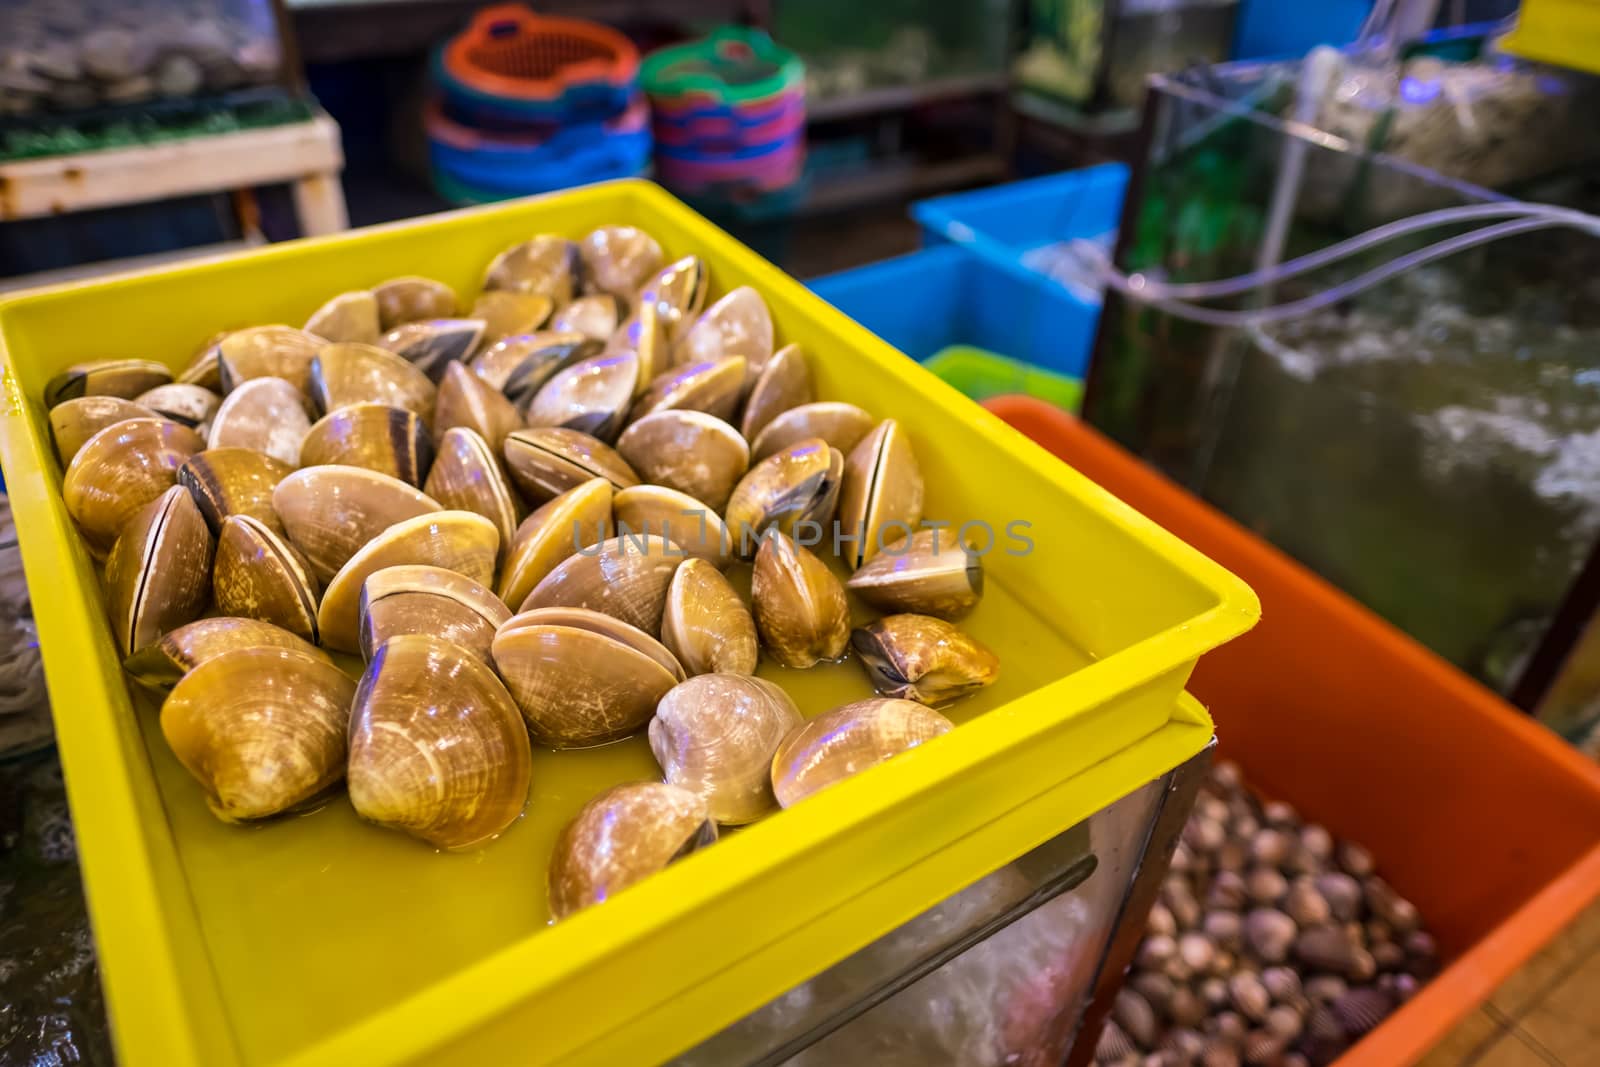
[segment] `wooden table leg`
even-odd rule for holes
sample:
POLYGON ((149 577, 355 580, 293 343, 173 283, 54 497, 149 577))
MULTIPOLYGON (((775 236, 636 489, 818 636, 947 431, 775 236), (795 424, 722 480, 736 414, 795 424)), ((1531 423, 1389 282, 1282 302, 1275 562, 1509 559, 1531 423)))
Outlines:
POLYGON ((302 233, 307 236, 312 236, 337 232, 347 229, 349 224, 342 186, 337 173, 313 174, 292 183, 292 194, 302 233))

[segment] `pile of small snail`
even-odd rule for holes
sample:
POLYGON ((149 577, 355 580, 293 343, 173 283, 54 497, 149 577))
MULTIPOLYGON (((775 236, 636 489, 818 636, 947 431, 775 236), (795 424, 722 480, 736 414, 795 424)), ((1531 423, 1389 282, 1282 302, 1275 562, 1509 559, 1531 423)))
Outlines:
POLYGON ((664 780, 619 785, 590 802, 562 834, 549 869, 550 906, 557 918, 602 899, 716 837, 716 827, 746 824, 951 729, 940 707, 996 680, 997 657, 952 624, 982 597, 980 557, 953 536, 922 528, 924 479, 904 430, 849 403, 817 401, 806 357, 795 344, 777 349, 766 301, 744 286, 706 308, 708 270, 694 255, 669 264, 648 233, 609 225, 576 242, 546 234, 495 257, 465 318, 445 284, 412 276, 332 297, 301 328, 268 324, 213 337, 176 380, 162 363, 124 359, 71 366, 44 390, 67 510, 104 571, 113 634, 132 680, 162 695, 161 732, 222 819, 259 820, 320 801, 343 780, 356 813, 445 849, 471 848, 502 833, 525 809, 534 744, 557 749, 603 745, 646 730, 664 780), (805 718, 782 687, 754 676, 763 656, 789 670, 842 660, 853 651, 880 696, 805 718), (844 532, 815 553, 797 532, 833 523, 844 532), (851 595, 883 617, 851 631, 851 595), (725 572, 750 565, 749 604, 725 572), (329 652, 365 661, 347 675, 329 652), (820 552, 853 574, 842 582, 820 552))
POLYGON ((1373 856, 1357 844, 1337 841, 1323 826, 1304 822, 1289 804, 1259 801, 1243 784, 1238 766, 1224 761, 1215 766, 1177 845, 1169 875, 1149 916, 1146 935, 1096 1047, 1096 1062, 1107 1065, 1318 1067, 1332 1062, 1409 998, 1437 971, 1437 950, 1414 906, 1374 873, 1373 856))

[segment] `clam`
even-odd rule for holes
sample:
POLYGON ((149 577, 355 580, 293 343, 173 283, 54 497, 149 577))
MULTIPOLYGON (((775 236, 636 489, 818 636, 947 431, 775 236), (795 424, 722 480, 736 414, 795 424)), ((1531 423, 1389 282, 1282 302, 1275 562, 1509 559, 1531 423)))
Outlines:
POLYGON ((820 438, 847 456, 878 422, 871 414, 850 403, 822 401, 802 405, 783 412, 774 417, 751 442, 753 460, 759 461, 803 439, 820 438))
POLYGON ((310 364, 311 395, 322 412, 330 412, 352 404, 368 402, 385 404, 415 412, 426 424, 431 421, 437 389, 426 374, 405 359, 377 346, 341 342, 319 348, 310 364))
POLYGON ((561 308, 550 320, 550 330, 577 332, 600 341, 605 341, 616 331, 625 312, 618 298, 610 294, 593 294, 576 298, 561 308))
POLYGON ((580 549, 612 537, 612 484, 604 478, 594 478, 580 484, 540 506, 518 526, 510 542, 496 592, 505 603, 520 605, 537 584, 559 564, 580 549))
POLYGON ((745 374, 745 361, 738 356, 724 359, 692 363, 672 368, 658 375, 638 397, 630 412, 630 421, 635 421, 655 412, 678 409, 705 411, 724 420, 731 418, 740 398, 745 374))
POLYGON ((53 440, 59 460, 64 465, 69 464, 82 446, 99 431, 113 424, 135 418, 159 418, 158 413, 134 401, 112 396, 85 396, 61 402, 49 411, 49 419, 53 440))
POLYGON ((755 554, 759 537, 771 528, 784 537, 794 533, 799 523, 810 522, 821 526, 832 518, 840 487, 844 462, 841 454, 820 439, 804 440, 763 460, 748 471, 733 489, 724 516, 740 557, 749 558, 755 554))
POLYGON ((708 561, 718 569, 725 569, 732 561, 733 543, 724 522, 705 504, 683 493, 658 485, 639 485, 618 491, 612 500, 617 535, 653 533, 670 541, 689 557, 697 557, 708 561))
POLYGON ((220 393, 222 387, 221 382, 218 346, 221 340, 226 337, 229 331, 223 331, 211 337, 200 349, 185 368, 174 380, 178 383, 198 385, 220 393))
POLYGON ((938 529, 924 529, 887 545, 848 580, 847 587, 870 605, 883 612, 925 614, 952 621, 967 613, 981 597, 983 584, 981 560, 954 532, 938 529))
POLYGON ((61 490, 67 510, 96 556, 104 556, 132 516, 175 484, 178 467, 205 445, 194 431, 161 418, 133 418, 114 423, 99 431, 79 448, 66 469, 61 490))
POLYGON ((325 658, 304 650, 264 646, 234 649, 197 665, 176 683, 160 709, 161 730, 175 756, 205 790, 213 813, 228 821, 261 818, 284 812, 314 799, 342 778, 346 764, 346 736, 356 684, 325 658))
POLYGON ((663 268, 639 289, 638 306, 654 305, 669 341, 675 343, 686 333, 704 307, 709 283, 709 273, 704 262, 695 256, 687 256, 663 268))
POLYGON ((877 698, 845 705, 812 719, 783 739, 771 764, 773 791, 784 809, 817 792, 953 729, 953 724, 937 712, 913 701, 888 698, 877 698))
POLYGON ((600 354, 604 346, 580 333, 537 332, 504 338, 471 361, 470 369, 489 386, 501 392, 514 402, 525 402, 555 373, 566 366, 600 354))
POLYGON ((327 582, 368 542, 396 523, 441 510, 437 502, 413 487, 394 478, 360 468, 331 466, 310 468, 287 475, 272 492, 272 505, 292 543, 303 553, 318 580, 327 582))
POLYGON ((753 613, 763 645, 780 665, 793 668, 808 668, 821 661, 834 661, 844 656, 849 640, 849 608, 843 587, 824 561, 788 536, 764 537, 756 555, 752 580, 753 613))
POLYGON ((51 378, 43 389, 45 406, 52 409, 65 401, 88 396, 108 396, 131 400, 157 386, 172 382, 172 371, 163 364, 148 360, 130 359, 114 359, 75 364, 51 378))
POLYGON ((225 614, 269 622, 314 644, 318 639, 317 614, 318 584, 303 556, 277 532, 253 516, 237 515, 224 519, 218 539, 211 585, 217 608, 225 614))
POLYGON ((632 402, 639 373, 639 358, 634 352, 623 352, 608 356, 597 356, 566 367, 551 377, 534 396, 527 407, 527 422, 530 427, 562 427, 579 431, 608 442, 615 441, 632 402))
POLYGON ((519 611, 548 607, 580 607, 613 616, 652 635, 659 634, 668 586, 674 571, 686 556, 682 549, 658 535, 638 534, 614 537, 582 549, 567 558, 539 582, 519 606, 519 611))
POLYGON ((548 869, 548 900, 553 919, 561 920, 582 909, 604 901, 677 860, 714 842, 718 835, 700 796, 660 782, 635 782, 615 786, 589 801, 558 835, 548 869))
POLYGON ((168 632, 194 620, 206 607, 213 548, 211 536, 189 493, 174 485, 138 511, 118 538, 106 562, 107 595, 114 635, 121 655, 134 653, 168 632))
POLYGON ((577 431, 560 428, 539 428, 516 431, 506 437, 503 447, 503 454, 514 481, 529 499, 539 501, 546 500, 595 477, 605 478, 617 489, 639 484, 639 478, 622 458, 609 446, 595 438, 577 431))
POLYGON ((372 291, 358 290, 341 293, 331 298, 314 312, 305 323, 304 331, 330 342, 374 343, 380 335, 380 316, 378 299, 372 291))
POLYGON ((167 383, 148 390, 135 398, 135 403, 171 420, 196 429, 203 434, 207 423, 213 418, 221 403, 221 397, 208 388, 196 385, 179 383, 167 383))
POLYGON ((735 486, 749 468, 750 452, 746 441, 731 425, 714 416, 701 411, 671 410, 647 415, 630 425, 617 441, 617 451, 645 481, 672 488, 693 497, 720 513, 726 506, 735 486))
POLYGON ((511 247, 495 257, 486 270, 482 288, 486 290, 509 290, 547 296, 559 307, 572 300, 582 266, 576 245, 564 238, 553 235, 541 235, 511 247))
POLYGON ((288 380, 272 377, 257 377, 246 381, 227 395, 212 420, 208 437, 208 448, 245 448, 259 452, 292 466, 299 465, 301 443, 312 425, 304 407, 305 395, 288 380))
POLYGON ((599 291, 626 300, 632 300, 643 285, 662 268, 664 258, 660 245, 647 233, 633 226, 613 225, 600 227, 586 235, 577 244, 589 285, 599 291))
POLYGON ((216 345, 220 392, 228 395, 246 381, 264 377, 284 379, 302 393, 309 393, 311 360, 316 352, 327 341, 312 334, 283 325, 269 325, 241 330, 225 335, 216 345))
POLYGON ((791 344, 779 350, 761 368, 747 397, 739 427, 740 432, 747 441, 753 440, 779 414, 812 402, 815 398, 809 367, 799 346, 791 344))
POLYGON ((304 640, 275 625, 250 618, 218 616, 197 620, 167 632, 124 661, 124 669, 134 681, 152 690, 164 692, 197 666, 228 652, 241 648, 273 647, 299 650, 327 661, 327 655, 304 640))
POLYGON ((550 608, 520 613, 498 631, 491 646, 495 666, 521 709, 536 742, 557 748, 586 747, 620 739, 646 726, 660 698, 683 678, 682 669, 663 646, 648 634, 613 617, 573 608, 550 608))
POLYGON ((385 333, 376 344, 413 364, 433 381, 438 383, 448 365, 465 360, 476 350, 486 334, 487 325, 484 320, 472 318, 464 319, 446 318, 405 323, 385 333))
POLYGON ((548 296, 504 290, 493 290, 481 294, 473 304, 469 317, 484 322, 484 338, 490 345, 507 337, 531 333, 544 326, 555 304, 548 296))
POLYGON ((393 407, 380 403, 358 403, 333 410, 310 427, 302 442, 298 459, 299 466, 339 465, 366 468, 419 487, 433 462, 433 447, 421 417, 413 411, 393 407))
POLYGON ((894 540, 917 527, 923 515, 924 487, 921 472, 906 435, 894 419, 884 420, 848 454, 845 464, 837 517, 840 527, 856 536, 847 563, 854 570, 882 550, 886 540, 894 540), (897 534, 886 534, 890 530, 899 530, 897 534))
POLYGON ((688 674, 754 674, 759 660, 759 644, 754 619, 726 577, 713 565, 702 559, 690 559, 680 565, 669 584, 661 629, 661 641, 675 656, 688 674))
POLYGON ((648 729, 650 746, 667 782, 704 797, 710 817, 723 826, 750 823, 777 808, 770 773, 773 757, 783 739, 804 722, 796 706, 782 688, 765 680, 737 674, 702 674, 678 684, 661 699, 648 729))
POLYGON ((362 589, 360 639, 362 655, 369 662, 385 641, 398 636, 413 634, 430 635, 459 645, 488 663, 494 634, 513 614, 488 588, 458 573, 437 566, 392 566, 369 575, 362 589))
POLYGON ((730 291, 704 312, 687 332, 674 350, 674 362, 684 363, 714 360, 734 356, 745 359, 747 383, 752 385, 765 364, 773 356, 774 332, 770 312, 758 292, 750 286, 740 286, 730 291))
POLYGON ((385 332, 407 322, 448 317, 456 314, 458 303, 455 292, 441 282, 417 276, 404 276, 391 279, 376 286, 372 291, 379 313, 379 332, 385 332))
POLYGON ((328 581, 318 613, 318 626, 322 644, 327 648, 353 653, 359 651, 360 596, 368 576, 387 567, 416 564, 436 566, 459 572, 482 585, 492 585, 500 538, 492 522, 474 513, 459 510, 433 512, 399 522, 373 537, 328 581))
POLYGON ((514 404, 460 363, 456 361, 448 366, 438 387, 434 412, 433 441, 436 447, 447 430, 457 427, 469 428, 482 436, 498 454, 508 433, 524 426, 523 419, 514 404))
POLYGON ((425 493, 445 508, 470 511, 488 518, 496 527, 503 547, 510 547, 521 513, 521 504, 514 492, 496 454, 479 434, 465 427, 457 427, 446 432, 440 444, 440 449, 424 488, 425 493))
POLYGON ((528 797, 532 758, 527 732, 512 698, 489 666, 460 646, 435 636, 410 634, 389 638, 373 655, 354 698, 349 725, 348 789, 352 805, 362 818, 409 834, 441 849, 466 848, 483 842, 505 831, 521 813, 528 797))
POLYGON ((992 651, 946 621, 926 615, 901 614, 887 616, 852 633, 852 645, 879 695, 913 700, 934 707, 945 705, 997 680, 1000 662, 992 651))

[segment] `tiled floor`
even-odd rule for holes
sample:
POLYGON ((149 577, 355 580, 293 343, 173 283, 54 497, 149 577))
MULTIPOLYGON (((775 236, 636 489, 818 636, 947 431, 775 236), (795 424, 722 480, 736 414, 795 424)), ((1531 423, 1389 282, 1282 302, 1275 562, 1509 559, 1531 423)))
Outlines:
POLYGON ((1592 1067, 1600 1066, 1600 906, 1598 902, 1532 961, 1503 984, 1493 997, 1422 1061, 1421 1067, 1592 1067))

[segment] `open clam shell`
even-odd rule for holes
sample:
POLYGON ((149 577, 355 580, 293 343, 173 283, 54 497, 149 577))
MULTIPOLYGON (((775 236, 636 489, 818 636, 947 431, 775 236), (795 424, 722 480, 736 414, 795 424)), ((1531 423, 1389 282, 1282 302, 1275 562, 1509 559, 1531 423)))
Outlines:
POLYGON ((706 504, 678 491, 657 485, 640 485, 617 491, 613 499, 613 514, 618 535, 650 533, 663 537, 682 550, 686 556, 707 560, 720 570, 726 568, 733 560, 733 541, 722 519, 706 504))
POLYGON ((740 433, 748 441, 754 440, 771 421, 784 412, 815 401, 814 388, 806 359, 799 346, 792 344, 779 350, 761 368, 747 397, 739 426, 740 433))
POLYGON ((486 333, 487 325, 483 320, 472 318, 464 319, 445 318, 406 323, 386 332, 376 344, 410 362, 437 384, 446 368, 453 363, 464 361, 477 350, 486 333))
POLYGON ((302 442, 298 461, 300 466, 341 465, 365 468, 393 477, 415 486, 421 485, 433 462, 433 447, 421 417, 414 412, 378 403, 361 403, 342 407, 330 412, 310 427, 302 442))
POLYGON ((754 616, 763 645, 779 664, 793 668, 809 668, 819 662, 837 660, 845 654, 849 638, 849 610, 844 588, 823 560, 787 536, 764 537, 755 559, 752 581, 754 616))
POLYGON ((106 580, 112 628, 121 654, 126 656, 141 649, 168 632, 194 620, 206 607, 213 554, 212 538, 188 491, 175 485, 138 511, 116 542, 107 559, 106 580))
POLYGON ((458 510, 433 512, 399 522, 373 537, 328 581, 317 616, 321 643, 329 649, 354 653, 359 651, 360 598, 363 584, 370 575, 386 567, 415 564, 436 566, 459 572, 482 586, 493 582, 500 535, 489 520, 474 513, 458 510))
POLYGON ((440 450, 423 490, 444 508, 471 511, 488 518, 496 527, 503 547, 510 547, 521 516, 522 507, 496 454, 484 439, 472 429, 458 427, 446 432, 440 444, 440 450))
POLYGON ((852 633, 852 645, 879 695, 912 700, 934 707, 946 705, 996 681, 999 671, 999 658, 982 644, 944 620, 925 615, 903 614, 887 616, 852 633))
POLYGON ((406 360, 384 349, 370 345, 342 343, 326 345, 317 351, 310 365, 311 395, 323 413, 358 403, 378 403, 415 412, 428 425, 431 421, 437 390, 426 374, 406 360))
POLYGON ((528 499, 535 501, 547 500, 596 477, 606 478, 617 490, 639 484, 639 477, 614 449, 600 440, 574 430, 548 427, 515 431, 506 437, 503 447, 503 454, 513 479, 528 499))
POLYGON ((45 407, 52 409, 65 401, 88 396, 108 396, 131 400, 153 388, 171 382, 174 376, 166 365, 149 360, 131 359, 113 359, 74 364, 50 379, 44 389, 45 407))
POLYGON ((304 331, 281 325, 268 325, 239 330, 224 336, 216 345, 219 386, 224 395, 231 393, 247 381, 264 377, 280 378, 287 381, 303 394, 309 394, 311 361, 315 353, 327 341, 304 331))
POLYGON ((750 450, 744 438, 728 422, 701 411, 671 410, 650 414, 629 425, 617 442, 617 450, 643 480, 685 493, 719 513, 725 509, 734 487, 749 468, 750 450))
POLYGON ((124 669, 135 682, 158 692, 166 692, 190 671, 201 664, 233 650, 244 648, 269 647, 295 649, 325 660, 328 655, 303 639, 277 626, 255 619, 225 616, 217 616, 197 620, 167 632, 125 660, 124 669))
POLYGON ((441 849, 466 848, 491 839, 509 827, 526 806, 533 758, 525 726, 508 692, 486 663, 460 646, 432 635, 410 634, 391 638, 376 649, 355 695, 349 725, 348 789, 353 807, 362 818, 409 834, 441 849))
POLYGON ((370 662, 378 648, 391 638, 411 634, 430 635, 458 644, 488 663, 494 633, 513 615, 487 587, 459 573, 434 566, 392 566, 375 572, 366 579, 361 594, 361 650, 364 658, 370 662))
POLYGON ((661 639, 690 675, 711 674, 754 674, 759 662, 759 642, 753 617, 726 577, 713 565, 701 559, 690 559, 680 565, 669 584, 661 629, 661 639))
MULTIPOLYGON (((418 276, 402 276, 381 283, 372 290, 379 313, 379 332, 386 332, 402 324, 415 321, 450 317, 456 314, 458 302, 455 292, 442 282, 418 276)), ((329 337, 329 341, 341 340, 329 337)))
POLYGON ((261 620, 273 624, 314 644, 318 641, 317 608, 318 584, 303 556, 286 539, 258 519, 237 514, 223 521, 218 539, 211 587, 218 610, 228 615, 261 620))
POLYGON ((492 647, 494 663, 522 712, 536 741, 557 748, 586 747, 623 738, 645 727, 661 697, 682 679, 682 671, 669 668, 673 657, 649 635, 614 618, 601 622, 586 622, 594 613, 577 614, 574 609, 560 608, 520 613, 497 632, 492 647))
POLYGON ((740 356, 723 359, 697 362, 674 367, 658 375, 637 398, 630 412, 629 421, 636 421, 652 413, 669 410, 697 410, 706 412, 726 421, 731 418, 737 407, 743 386, 746 364, 740 356))
POLYGON ((658 535, 639 534, 612 538, 574 553, 541 580, 519 607, 519 612, 544 607, 581 607, 614 616, 654 636, 659 634, 667 589, 674 571, 686 556, 682 549, 658 535))
POLYGON ((689 329, 674 351, 675 362, 688 363, 738 356, 746 360, 746 381, 751 385, 774 352, 774 331, 770 312, 760 294, 751 286, 740 286, 730 291, 704 312, 689 329))
POLYGON ((361 468, 328 466, 303 469, 286 476, 273 491, 272 504, 291 542, 303 553, 317 579, 327 582, 369 541, 397 523, 441 510, 438 502, 400 480, 361 468))
POLYGON ((608 443, 616 439, 632 402, 638 378, 639 362, 637 353, 627 351, 607 356, 597 356, 566 367, 551 377, 532 398, 526 410, 529 427, 562 427, 586 433, 608 443))
POLYGON ((285 812, 317 797, 343 776, 346 764, 346 736, 356 684, 324 657, 294 649, 262 646, 231 650, 197 665, 176 684, 160 709, 161 730, 176 757, 207 793, 213 813, 228 821, 257 819, 285 812))
POLYGON ((245 448, 259 452, 292 466, 299 465, 301 445, 312 424, 306 412, 304 394, 290 381, 274 377, 256 377, 243 382, 229 393, 213 417, 208 437, 208 447, 212 449, 245 448))
POLYGON ((733 489, 724 515, 738 555, 747 559, 755 555, 761 536, 771 529, 781 536, 792 536, 802 522, 816 523, 819 538, 834 513, 843 476, 844 456, 821 439, 802 440, 754 465, 733 489))
POLYGON ((52 438, 58 458, 64 467, 69 464, 84 444, 99 431, 113 424, 136 418, 159 418, 164 416, 134 401, 111 396, 86 396, 64 401, 49 410, 52 438))
POLYGON ((338 294, 327 301, 306 320, 304 331, 330 342, 374 343, 380 335, 380 316, 378 299, 372 291, 358 290, 338 294))
POLYGON ((524 425, 522 416, 508 399, 460 363, 451 363, 446 369, 437 391, 433 427, 433 443, 438 446, 445 432, 456 427, 470 428, 483 437, 498 454, 507 435, 524 425))
POLYGON ((139 395, 134 402, 162 416, 203 433, 220 406, 222 398, 210 389, 197 385, 172 382, 157 386, 139 395))
POLYGON ((540 506, 519 525, 510 541, 497 592, 504 603, 521 605, 537 584, 559 564, 582 548, 600 543, 612 536, 612 485, 605 478, 594 478, 582 483, 540 506))
POLYGON ((648 727, 649 743, 667 782, 703 796, 710 816, 721 825, 737 825, 752 822, 777 808, 771 785, 771 761, 783 739, 804 722, 796 706, 781 687, 761 679, 735 674, 703 674, 680 683, 662 698, 648 727))
POLYGON ((846 561, 853 570, 872 558, 886 541, 896 539, 918 526, 923 516, 924 484, 920 469, 905 432, 894 419, 884 420, 847 455, 837 517, 841 528, 856 535, 846 561))
POLYGON ((635 782, 615 786, 589 801, 557 837, 548 870, 548 899, 552 917, 558 921, 588 906, 601 903, 682 857, 716 841, 716 829, 699 795, 660 782, 635 782))
POLYGON ((84 536, 93 554, 103 557, 132 516, 175 484, 177 470, 193 454, 205 446, 195 432, 163 418, 138 418, 119 421, 99 431, 79 448, 66 468, 61 491, 68 512, 84 536))
POLYGON ((637 306, 653 305, 669 341, 674 344, 680 340, 700 314, 705 304, 709 283, 709 270, 699 257, 691 255, 669 264, 654 275, 639 289, 637 306))
POLYGON ((960 535, 948 529, 925 529, 887 544, 849 579, 846 586, 870 605, 883 612, 931 615, 946 620, 956 620, 970 610, 982 596, 983 585, 981 557, 962 542, 960 535))
POLYGON ((819 401, 791 408, 774 416, 751 443, 752 457, 758 462, 804 439, 820 438, 847 456, 874 427, 877 420, 869 413, 853 404, 841 402, 819 401))
POLYGON ((505 250, 493 259, 486 270, 482 287, 486 290, 509 290, 547 296, 559 307, 570 301, 577 289, 582 266, 577 247, 573 242, 557 235, 540 235, 505 250))
POLYGON ((473 359, 469 367, 479 378, 515 403, 524 403, 552 376, 566 366, 600 354, 604 346, 582 334, 543 331, 504 338, 473 359))
POLYGON ((574 299, 554 314, 549 322, 552 330, 577 332, 603 342, 616 332, 624 314, 624 309, 620 300, 611 294, 591 294, 574 299))
POLYGON ((507 337, 531 333, 544 327, 554 307, 554 302, 547 296, 503 290, 494 290, 480 294, 473 304, 469 317, 484 322, 484 341, 491 345, 507 337))
POLYGON ((633 300, 642 286, 661 270, 664 260, 662 249, 656 240, 644 231, 632 226, 613 225, 600 227, 581 238, 578 246, 586 277, 591 288, 625 300, 633 300))
POLYGON ((846 705, 813 718, 784 739, 773 758, 771 768, 773 788, 778 802, 786 808, 844 779, 868 769, 953 729, 953 724, 937 712, 912 701, 878 697, 846 705))

